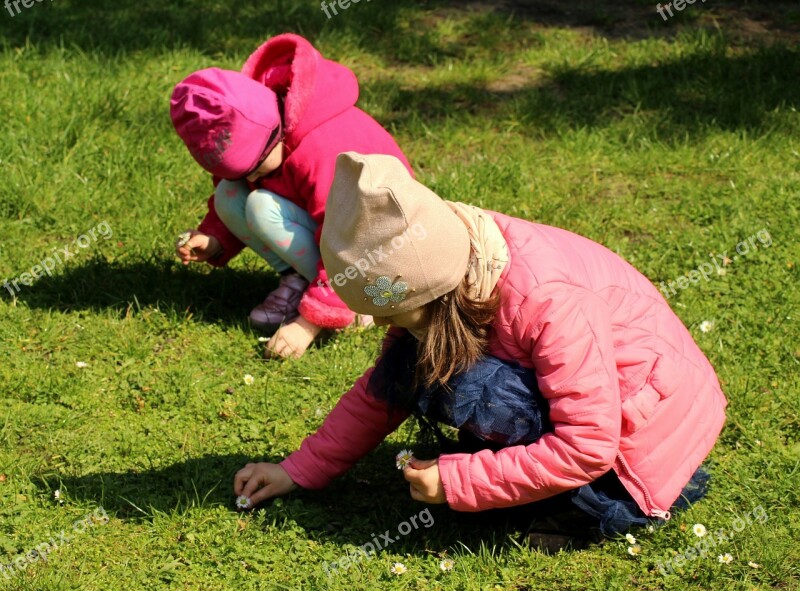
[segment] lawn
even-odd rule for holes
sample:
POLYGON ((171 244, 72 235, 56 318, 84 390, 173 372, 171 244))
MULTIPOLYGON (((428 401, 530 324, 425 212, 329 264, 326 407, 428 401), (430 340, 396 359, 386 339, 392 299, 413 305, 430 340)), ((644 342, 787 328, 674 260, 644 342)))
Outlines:
POLYGON ((421 589, 461 590, 800 589, 800 246, 800 9, 795 2, 696 2, 665 22, 650 1, 623 0, 607 6, 583 1, 364 0, 328 18, 317 0, 242 0, 229 4, 212 0, 59 0, 0 10, 0 172, 0 343, 0 589, 48 591, 73 590, 421 589), (235 512, 231 477, 246 461, 278 460, 297 447, 375 357, 382 331, 347 331, 297 361, 265 362, 246 314, 278 281, 251 253, 239 256, 224 270, 177 265, 171 249, 177 234, 201 220, 211 184, 173 131, 167 111, 172 86, 194 70, 213 65, 235 69, 262 40, 286 30, 304 34, 327 56, 351 66, 361 81, 360 105, 393 132, 424 182, 443 196, 581 233, 617 251, 659 286, 715 367, 730 402, 727 425, 709 460, 713 486, 707 498, 654 531, 634 530, 641 553, 631 556, 624 538, 552 556, 526 546, 527 522, 507 517, 465 515, 412 501, 392 458, 403 446, 423 450, 415 426, 406 425, 328 490, 297 492, 247 515, 235 512), (397 538, 370 559, 346 559, 384 531, 397 538), (401 576, 389 572, 396 561, 408 568, 401 576), (708 536, 697 538, 693 525, 704 524, 708 536))

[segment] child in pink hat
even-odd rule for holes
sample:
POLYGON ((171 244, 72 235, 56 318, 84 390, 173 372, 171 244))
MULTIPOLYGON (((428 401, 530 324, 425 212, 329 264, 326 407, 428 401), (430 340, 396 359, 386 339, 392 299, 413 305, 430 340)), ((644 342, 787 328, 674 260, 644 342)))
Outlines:
POLYGON ((185 265, 200 260, 221 267, 248 246, 282 275, 278 286, 249 314, 252 326, 267 331, 277 331, 267 344, 266 356, 300 356, 323 329, 343 329, 356 318, 332 289, 320 257, 319 244, 328 192, 332 183, 337 155, 348 150, 397 156, 410 172, 410 165, 391 135, 376 121, 355 106, 359 91, 356 77, 347 67, 324 58, 306 39, 289 33, 271 38, 249 57, 241 72, 211 68, 195 72, 176 86, 171 99, 171 117, 176 130, 197 162, 213 176, 215 191, 208 202, 208 214, 188 239, 177 246, 177 255, 185 265))

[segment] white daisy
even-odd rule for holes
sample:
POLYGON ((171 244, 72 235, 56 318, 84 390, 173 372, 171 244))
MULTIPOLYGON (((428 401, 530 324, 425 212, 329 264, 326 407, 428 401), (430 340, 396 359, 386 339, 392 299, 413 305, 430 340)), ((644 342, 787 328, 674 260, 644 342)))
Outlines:
POLYGON ((258 342, 261 343, 265 343, 269 341, 270 339, 267 337, 262 336, 258 337, 258 342))
POLYGON ((706 527, 702 524, 697 523, 699 524, 694 524, 692 529, 694 533, 697 537, 702 537, 706 535, 707 531, 706 527))
POLYGON ((730 553, 726 553, 723 555, 719 555, 718 557, 718 561, 723 564, 729 564, 733 561, 733 557, 730 553))
POLYGON ((627 551, 630 555, 634 556, 638 556, 641 552, 641 546, 639 545, 633 545, 628 547, 627 551))
POLYGON ((53 494, 54 498, 59 504, 63 504, 65 502, 62 498, 60 489, 56 489, 53 494))
POLYGON ((440 569, 443 571, 451 571, 454 567, 454 560, 447 558, 446 558, 440 561, 440 569))
POLYGON ((628 543, 632 545, 636 544, 636 539, 632 534, 628 533, 625 536, 626 539, 628 543))
POLYGON ((255 379, 252 375, 248 374, 247 373, 244 377, 244 383, 249 386, 253 385, 255 381, 255 379))
POLYGON ((237 509, 242 510, 248 510, 252 507, 252 503, 249 497, 242 495, 236 499, 236 505, 237 509))
POLYGON ((397 454, 396 459, 396 465, 398 469, 403 469, 410 464, 413 458, 413 451, 404 449, 397 454))
POLYGON ((78 361, 77 363, 76 361, 76 367, 81 369, 86 368, 88 367, 88 363, 82 361, 78 361))
POLYGON ((188 231, 180 233, 176 241, 176 245, 179 247, 183 247, 188 243, 191 238, 191 232, 188 231))
POLYGON ((647 528, 647 532, 649 533, 653 533, 655 530, 654 526, 653 525, 649 525, 647 528))
POLYGON ((407 572, 406 566, 402 563, 396 561, 390 569, 390 572, 395 575, 401 575, 407 572))
POLYGON ((701 332, 706 333, 710 332, 712 330, 713 326, 714 325, 712 321, 704 320, 706 321, 701 322, 699 328, 701 332))

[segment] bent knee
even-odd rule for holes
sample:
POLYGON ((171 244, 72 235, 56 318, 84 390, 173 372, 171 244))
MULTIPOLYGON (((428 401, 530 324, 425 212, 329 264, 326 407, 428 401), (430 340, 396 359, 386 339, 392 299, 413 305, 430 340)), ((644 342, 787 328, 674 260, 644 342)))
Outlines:
POLYGON ((258 189, 249 193, 245 206, 245 214, 248 222, 253 222, 256 220, 265 220, 273 222, 280 222, 287 216, 284 210, 287 200, 279 195, 270 191, 263 189, 258 189))
POLYGON ((243 205, 249 191, 247 184, 243 181, 235 181, 221 180, 216 188, 214 195, 214 207, 219 218, 227 225, 241 219, 245 214, 243 205))

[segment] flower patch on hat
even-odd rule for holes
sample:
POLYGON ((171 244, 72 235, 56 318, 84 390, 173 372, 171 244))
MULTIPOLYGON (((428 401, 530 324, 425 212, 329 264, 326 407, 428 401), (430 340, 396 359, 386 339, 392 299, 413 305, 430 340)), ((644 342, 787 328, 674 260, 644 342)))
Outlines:
POLYGON ((393 283, 387 276, 381 276, 376 279, 375 284, 371 284, 364 287, 364 291, 366 295, 373 298, 373 304, 381 307, 386 305, 390 302, 398 303, 405 299, 408 286, 405 281, 397 281, 393 283))

